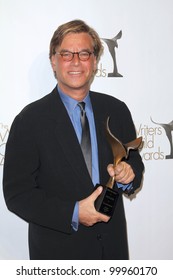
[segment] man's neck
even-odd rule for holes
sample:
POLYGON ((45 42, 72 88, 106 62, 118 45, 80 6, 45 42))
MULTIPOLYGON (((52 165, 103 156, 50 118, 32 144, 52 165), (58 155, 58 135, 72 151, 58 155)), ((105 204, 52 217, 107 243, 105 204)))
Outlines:
POLYGON ((89 88, 85 89, 87 88, 83 89, 84 88, 75 89, 71 88, 71 89, 64 87, 63 86, 58 84, 58 86, 63 93, 76 100, 76 101, 80 101, 84 100, 84 99, 87 95, 89 91, 89 88))

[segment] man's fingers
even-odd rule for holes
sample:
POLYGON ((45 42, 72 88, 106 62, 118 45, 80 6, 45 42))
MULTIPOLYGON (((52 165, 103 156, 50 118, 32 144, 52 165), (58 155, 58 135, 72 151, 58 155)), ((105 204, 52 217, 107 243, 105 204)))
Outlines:
POLYGON ((115 172, 113 164, 110 164, 107 166, 107 170, 110 176, 113 177, 115 174, 115 172))
POLYGON ((100 186, 90 195, 90 199, 91 197, 93 201, 95 201, 99 195, 100 195, 103 189, 104 188, 100 186))

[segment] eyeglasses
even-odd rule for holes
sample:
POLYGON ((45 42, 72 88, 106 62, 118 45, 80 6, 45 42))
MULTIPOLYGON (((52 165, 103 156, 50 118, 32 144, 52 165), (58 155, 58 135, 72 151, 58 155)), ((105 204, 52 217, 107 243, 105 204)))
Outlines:
POLYGON ((75 54, 77 54, 79 59, 82 61, 87 61, 94 52, 87 51, 73 52, 67 51, 63 51, 61 52, 55 52, 56 54, 61 55, 62 59, 65 61, 71 61, 74 57, 75 54))

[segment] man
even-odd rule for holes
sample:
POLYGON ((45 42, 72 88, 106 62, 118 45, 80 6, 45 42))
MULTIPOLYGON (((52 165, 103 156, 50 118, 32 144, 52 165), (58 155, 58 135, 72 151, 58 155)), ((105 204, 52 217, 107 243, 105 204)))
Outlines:
POLYGON ((62 25, 55 31, 50 44, 50 60, 58 85, 50 94, 24 108, 20 114, 16 117, 13 123, 6 148, 6 152, 4 168, 4 194, 8 208, 29 223, 29 246, 31 259, 128 259, 128 249, 126 231, 126 224, 122 197, 123 191, 131 195, 140 186, 143 169, 143 164, 138 151, 132 151, 128 159, 124 160, 115 167, 112 165, 113 161, 112 151, 106 139, 104 126, 108 115, 110 119, 110 131, 125 144, 136 138, 135 130, 131 115, 126 105, 115 98, 107 95, 90 91, 90 86, 96 72, 98 60, 102 52, 102 44, 96 32, 81 20, 75 20, 62 25), (94 205, 95 201, 102 191, 102 186, 94 190, 94 186, 98 183, 105 185, 110 176, 114 177, 116 182, 114 188, 119 192, 119 196, 115 211, 111 218, 97 211, 94 205), (82 140, 81 115, 86 113, 89 123, 92 157, 92 167, 90 172, 86 164, 80 143, 82 140), (85 102, 85 112, 81 112, 80 102, 85 102))

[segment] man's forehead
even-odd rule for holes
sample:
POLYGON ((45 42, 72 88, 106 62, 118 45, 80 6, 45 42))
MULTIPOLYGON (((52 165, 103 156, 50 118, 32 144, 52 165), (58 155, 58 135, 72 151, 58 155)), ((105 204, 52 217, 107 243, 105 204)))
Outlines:
POLYGON ((60 46, 67 45, 82 44, 90 46, 94 45, 93 44, 93 40, 91 36, 87 33, 82 32, 80 33, 75 33, 69 32, 71 33, 66 34, 64 37, 60 46))

